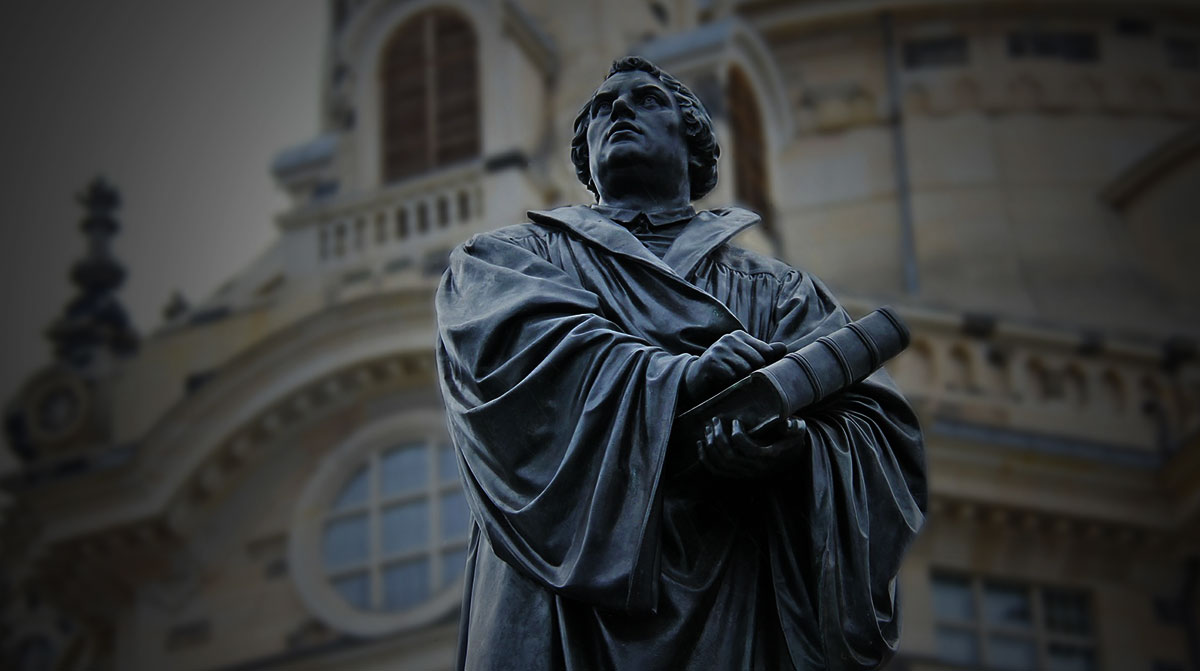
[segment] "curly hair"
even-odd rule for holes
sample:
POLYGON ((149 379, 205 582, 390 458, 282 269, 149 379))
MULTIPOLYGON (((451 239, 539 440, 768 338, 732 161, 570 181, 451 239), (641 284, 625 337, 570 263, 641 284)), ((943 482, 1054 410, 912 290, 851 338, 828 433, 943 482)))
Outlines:
MULTIPOLYGON (((717 160, 720 155, 720 148, 716 139, 711 119, 698 97, 679 81, 647 60, 633 55, 614 61, 605 80, 621 72, 641 71, 649 74, 659 80, 672 93, 681 113, 688 150, 689 162, 688 174, 692 200, 699 199, 711 191, 717 183, 717 160)), ((585 104, 574 121, 574 135, 571 145, 571 157, 578 178, 595 197, 599 196, 590 171, 587 137, 594 95, 585 104)))

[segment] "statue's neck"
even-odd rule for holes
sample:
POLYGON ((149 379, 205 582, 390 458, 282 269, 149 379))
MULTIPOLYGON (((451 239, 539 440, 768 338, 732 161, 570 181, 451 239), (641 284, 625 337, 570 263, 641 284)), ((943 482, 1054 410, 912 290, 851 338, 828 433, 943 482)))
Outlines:
POLYGON ((606 207, 644 212, 654 212, 684 209, 691 204, 686 194, 679 194, 669 197, 665 197, 661 194, 632 193, 618 194, 608 194, 601 192, 599 200, 599 204, 606 207))

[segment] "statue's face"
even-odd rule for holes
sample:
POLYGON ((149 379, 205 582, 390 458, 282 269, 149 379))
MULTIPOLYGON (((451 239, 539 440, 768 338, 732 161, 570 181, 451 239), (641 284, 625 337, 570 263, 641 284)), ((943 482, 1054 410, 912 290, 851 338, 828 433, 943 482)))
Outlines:
POLYGON ((650 74, 639 71, 619 72, 607 79, 596 92, 592 100, 587 135, 591 175, 602 191, 606 178, 618 171, 642 172, 660 177, 665 174, 687 180, 688 148, 682 129, 682 116, 672 93, 650 74))

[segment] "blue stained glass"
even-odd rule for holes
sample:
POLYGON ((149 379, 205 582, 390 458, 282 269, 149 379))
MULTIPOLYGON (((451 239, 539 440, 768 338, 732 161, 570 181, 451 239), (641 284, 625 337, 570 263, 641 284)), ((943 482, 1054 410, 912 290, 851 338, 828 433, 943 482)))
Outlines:
POLYGON ((361 572, 333 580, 334 587, 348 603, 356 608, 366 610, 369 606, 369 580, 367 572, 361 572))
POLYGON ((1074 645, 1055 643, 1051 643, 1048 648, 1047 659, 1049 671, 1095 671, 1098 667, 1096 663, 1094 652, 1088 648, 1074 645))
POLYGON ((386 567, 383 572, 384 594, 384 609, 390 611, 403 610, 417 605, 428 598, 431 594, 428 557, 417 560, 393 564, 386 567))
POLYGON ((362 506, 366 504, 368 491, 368 468, 364 466, 359 468, 345 485, 339 493, 332 506, 334 512, 362 506))
POLYGON ((430 467, 427 447, 423 444, 407 444, 385 452, 382 457, 381 491, 385 497, 427 488, 430 477, 430 467))
POLYGON ((1068 590, 1054 589, 1046 589, 1043 593, 1043 603, 1047 627, 1050 631, 1074 634, 1088 635, 1092 630, 1088 597, 1085 593, 1068 590))
POLYGON ((941 659, 954 663, 963 664, 978 664, 979 658, 978 639, 973 631, 946 627, 938 627, 936 631, 936 643, 938 655, 941 659))
POLYGON ((991 635, 988 640, 988 661, 990 665, 998 669, 1021 671, 1037 668, 1036 650, 1032 639, 997 635, 991 635))
POLYGON ((447 442, 438 446, 438 476, 441 482, 457 482, 459 477, 458 466, 453 446, 447 442))
POLYGON ((427 499, 385 508, 382 515, 382 545, 385 556, 425 548, 431 543, 430 507, 427 499))
POLYGON ((1001 624, 1009 627, 1026 628, 1032 628, 1032 611, 1029 590, 1023 586, 998 583, 985 583, 983 600, 985 619, 991 624, 1001 624))
POLYGON ((366 514, 359 514, 329 522, 325 527, 323 539, 323 553, 326 569, 330 570, 365 563, 368 557, 368 531, 366 514))
POLYGON ((934 614, 939 619, 948 619, 958 621, 973 621, 975 617, 974 599, 969 581, 965 578, 943 575, 934 575, 932 585, 934 614))
POLYGON ((462 491, 457 491, 441 495, 441 535, 443 540, 449 540, 465 538, 468 532, 470 516, 465 497, 462 491))

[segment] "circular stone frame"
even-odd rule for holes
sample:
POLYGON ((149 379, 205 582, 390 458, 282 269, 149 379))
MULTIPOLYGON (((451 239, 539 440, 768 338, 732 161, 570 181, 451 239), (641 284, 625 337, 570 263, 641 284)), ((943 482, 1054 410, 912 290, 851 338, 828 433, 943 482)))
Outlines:
POLYGON ((324 518, 339 490, 373 452, 385 449, 397 441, 420 437, 447 440, 444 420, 438 408, 430 406, 408 410, 397 415, 376 421, 356 432, 326 456, 303 490, 294 512, 288 546, 288 560, 295 584, 305 605, 322 622, 333 629, 361 636, 374 636, 410 630, 432 624, 460 605, 463 591, 461 579, 454 582, 415 607, 396 612, 368 611, 355 608, 335 590, 324 569, 321 550, 324 518))

